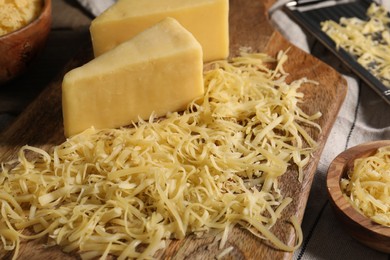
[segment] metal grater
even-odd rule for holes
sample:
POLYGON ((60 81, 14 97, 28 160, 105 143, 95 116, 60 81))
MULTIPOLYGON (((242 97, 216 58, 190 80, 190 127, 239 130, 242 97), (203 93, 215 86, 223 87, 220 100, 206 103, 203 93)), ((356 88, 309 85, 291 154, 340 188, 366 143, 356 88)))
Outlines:
POLYGON ((390 89, 387 87, 361 65, 357 62, 355 58, 343 49, 337 49, 334 43, 321 29, 320 22, 331 19, 338 22, 341 17, 356 17, 362 19, 367 19, 366 12, 373 1, 371 0, 327 0, 323 1, 317 0, 298 0, 287 2, 282 9, 294 20, 301 26, 304 28, 333 53, 350 69, 375 91, 390 105, 390 89))

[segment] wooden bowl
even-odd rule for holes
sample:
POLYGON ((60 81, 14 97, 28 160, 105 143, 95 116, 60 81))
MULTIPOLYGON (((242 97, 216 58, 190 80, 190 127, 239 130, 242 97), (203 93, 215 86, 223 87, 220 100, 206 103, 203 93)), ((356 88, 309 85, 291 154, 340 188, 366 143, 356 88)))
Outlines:
POLYGON ((365 143, 351 148, 338 155, 332 162, 328 170, 327 181, 328 194, 334 210, 338 219, 340 220, 347 233, 360 242, 365 245, 376 250, 387 253, 390 253, 390 227, 387 227, 374 222, 369 218, 363 215, 356 210, 343 194, 340 185, 341 178, 347 178, 348 170, 353 167, 355 159, 370 156, 376 153, 378 148, 390 145, 390 140, 383 140, 381 141, 377 141, 365 143))
POLYGON ((34 21, 19 29, 10 33, 0 36, 0 53, 2 54, 0 58, 0 85, 5 83, 22 73, 34 58, 41 50, 44 46, 51 28, 51 22, 52 18, 51 11, 51 0, 43 0, 43 7, 39 16, 34 21))

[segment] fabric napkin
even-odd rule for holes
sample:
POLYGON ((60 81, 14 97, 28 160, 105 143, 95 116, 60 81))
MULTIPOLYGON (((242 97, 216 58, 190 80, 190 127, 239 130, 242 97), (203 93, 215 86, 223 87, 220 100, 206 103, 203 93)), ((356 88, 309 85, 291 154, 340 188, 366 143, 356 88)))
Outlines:
POLYGON ((92 0, 77 0, 80 4, 82 6, 89 12, 93 15, 96 16, 97 16, 100 14, 110 6, 116 2, 116 0, 98 0, 100 1, 92 0))
MULTIPOLYGON (((336 156, 347 148, 366 142, 376 140, 390 140, 390 106, 369 87, 344 67, 339 60, 328 51, 317 41, 307 34, 284 13, 280 8, 287 1, 279 0, 270 10, 271 22, 282 34, 290 42, 303 50, 319 58, 339 71, 346 78, 348 85, 348 93, 323 151, 313 183, 302 225, 304 236, 303 244, 294 254, 294 259, 364 259, 389 260, 388 255, 371 249, 360 244, 349 236, 335 217, 328 199, 326 187, 326 175, 329 165, 336 156)), ((94 15, 98 15, 115 2, 115 0, 78 0, 86 9, 94 15)), ((390 9, 390 1, 378 1, 390 9)))

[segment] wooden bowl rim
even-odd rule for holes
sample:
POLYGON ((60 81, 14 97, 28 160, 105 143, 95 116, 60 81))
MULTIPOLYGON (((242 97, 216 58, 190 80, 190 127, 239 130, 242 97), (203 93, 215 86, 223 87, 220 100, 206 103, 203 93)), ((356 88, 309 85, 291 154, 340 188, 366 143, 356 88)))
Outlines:
POLYGON ((44 4, 40 13, 35 19, 26 25, 16 30, 10 32, 1 36, 0 35, 0 40, 4 40, 5 39, 13 36, 13 35, 22 33, 27 30, 31 27, 35 26, 40 21, 44 18, 47 17, 48 19, 52 19, 50 18, 51 14, 51 0, 43 0, 44 4))
POLYGON ((390 238, 390 228, 376 223, 369 218, 360 213, 342 193, 340 185, 340 181, 342 177, 346 176, 348 169, 353 166, 353 162, 356 158, 367 157, 374 154, 378 148, 390 145, 390 140, 379 140, 365 143, 352 147, 339 154, 331 163, 327 175, 327 184, 328 194, 336 210, 343 212, 350 220, 361 227, 374 233, 380 236, 390 238))

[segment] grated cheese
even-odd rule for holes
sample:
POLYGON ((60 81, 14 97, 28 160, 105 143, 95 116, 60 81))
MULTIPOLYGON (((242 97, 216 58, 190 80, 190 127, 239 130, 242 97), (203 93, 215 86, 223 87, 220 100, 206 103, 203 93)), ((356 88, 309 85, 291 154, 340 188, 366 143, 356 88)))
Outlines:
POLYGON ((217 255, 216 259, 223 259, 223 257, 224 257, 231 252, 234 248, 235 247, 231 246, 226 248, 222 251, 222 252, 217 255))
POLYGON ((216 230, 221 231, 220 246, 223 255, 229 253, 231 248, 224 250, 230 230, 237 225, 247 229, 258 237, 269 241, 282 250, 294 251, 302 242, 302 233, 297 219, 292 217, 291 222, 297 232, 294 246, 282 241, 269 230, 275 225, 292 199, 284 196, 278 186, 278 179, 294 163, 299 170, 297 178, 302 181, 304 168, 317 144, 304 129, 303 125, 321 131, 316 121, 322 114, 307 115, 298 106, 304 95, 297 91, 302 84, 314 84, 309 80, 303 78, 288 84, 285 79, 288 75, 283 69, 283 64, 287 59, 287 54, 282 52, 274 59, 265 54, 244 54, 229 61, 220 61, 208 64, 204 76, 206 93, 204 97, 191 103, 186 111, 170 113, 163 119, 157 119, 151 116, 149 121, 142 121, 129 128, 98 130, 91 128, 80 134, 70 138, 49 152, 26 145, 20 151, 17 161, 3 163, 0 175, 0 201, 1 205, 0 236, 6 250, 15 250, 15 259, 22 239, 34 239, 47 235, 66 252, 78 252, 84 260, 112 255, 119 259, 134 258, 152 258, 159 249, 166 248, 166 239, 181 239, 192 233, 199 235, 216 230), (22 232, 27 228, 32 228, 34 235, 26 235, 22 232), (273 70, 269 67, 273 64, 277 64, 273 70))
POLYGON ((366 69, 386 86, 390 88, 390 56, 389 52, 390 44, 390 18, 388 15, 387 11, 383 6, 372 3, 367 11, 368 20, 364 20, 354 17, 349 18, 343 17, 337 22, 330 20, 325 21, 321 23, 322 30, 335 42, 337 48, 342 48, 355 57, 358 63, 362 65, 366 69))
POLYGON ((382 225, 390 227, 390 150, 390 146, 380 148, 374 155, 365 158, 361 158, 354 161, 354 169, 349 172, 348 177, 341 180, 341 186, 343 191, 354 207, 364 215, 372 219, 373 221, 382 225))
POLYGON ((43 0, 0 0, 0 36, 4 35, 17 30, 25 26, 30 23, 40 14, 43 4, 43 0))

